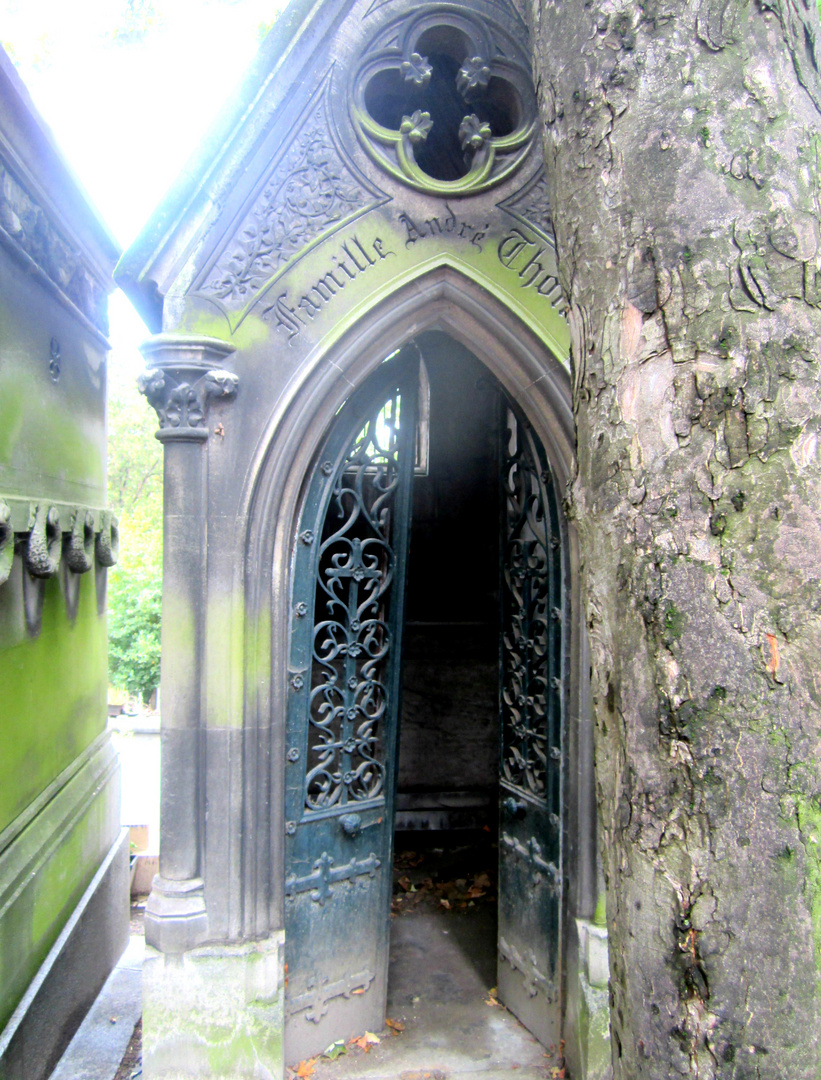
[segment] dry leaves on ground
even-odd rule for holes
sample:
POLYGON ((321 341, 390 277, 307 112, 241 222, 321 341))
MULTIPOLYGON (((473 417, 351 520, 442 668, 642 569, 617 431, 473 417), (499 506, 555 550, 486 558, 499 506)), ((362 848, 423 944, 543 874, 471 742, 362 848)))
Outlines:
POLYGON ((397 852, 394 865, 395 875, 395 894, 392 901, 392 915, 408 913, 424 903, 449 911, 464 910, 475 905, 480 900, 486 903, 495 903, 495 886, 490 872, 482 870, 449 880, 439 880, 436 875, 435 860, 428 861, 427 866, 431 868, 431 874, 423 876, 424 872, 416 869, 425 861, 425 856, 414 851, 397 852))
POLYGON ((361 1037, 350 1039, 349 1046, 357 1046, 366 1053, 370 1051, 371 1047, 380 1043, 381 1041, 380 1037, 373 1033, 366 1031, 361 1037))
POLYGON ((318 1058, 312 1058, 301 1061, 295 1068, 288 1067, 288 1080, 308 1080, 313 1075, 318 1058))

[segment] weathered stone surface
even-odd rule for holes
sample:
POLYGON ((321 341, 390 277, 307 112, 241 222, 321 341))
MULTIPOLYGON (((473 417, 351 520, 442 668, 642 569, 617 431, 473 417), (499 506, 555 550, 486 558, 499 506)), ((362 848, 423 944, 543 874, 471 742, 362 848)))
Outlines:
POLYGON ((0 683, 3 695, 0 746, 0 1075, 23 1080, 45 1080, 123 948, 127 925, 127 851, 119 838, 119 766, 105 732, 107 672, 104 573, 116 559, 116 521, 106 509, 105 416, 106 304, 117 247, 76 184, 5 53, 0 49, 0 492, 0 683), (93 939, 94 956, 82 955, 93 939))
POLYGON ((261 941, 241 946, 226 945, 195 949, 180 957, 165 956, 148 947, 143 969, 143 1074, 150 1080, 187 1080, 206 1076, 227 1080, 254 1077, 263 1080, 279 1080, 282 1074, 283 977, 281 951, 283 936, 281 932, 261 941))

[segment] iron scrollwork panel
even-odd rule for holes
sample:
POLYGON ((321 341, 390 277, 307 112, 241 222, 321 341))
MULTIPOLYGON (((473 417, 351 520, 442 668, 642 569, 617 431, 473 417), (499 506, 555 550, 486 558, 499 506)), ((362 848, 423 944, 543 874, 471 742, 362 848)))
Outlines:
MULTIPOLYGON (((308 765, 305 780, 305 810, 320 811, 375 799, 383 793, 385 779, 385 740, 383 730, 388 708, 388 689, 385 681, 393 644, 388 615, 395 564, 392 533, 399 478, 401 393, 398 389, 368 418, 335 475, 317 559, 315 620, 312 635, 308 765)), ((330 477, 332 463, 326 460, 320 467, 330 477)))
POLYGON ((340 411, 309 477, 294 551, 286 762, 285 925, 289 979, 286 994, 286 1054, 296 1059, 312 1055, 354 1028, 380 1024, 384 1018, 392 840, 393 766, 396 738, 405 580, 415 447, 419 355, 413 345, 385 363, 340 411), (354 986, 350 983, 350 972, 363 972, 354 986))
POLYGON ((500 784, 500 819, 499 990, 501 999, 537 1037, 547 1044, 559 1038, 558 978, 561 931, 561 795, 563 716, 563 546, 558 504, 545 451, 527 421, 513 406, 504 405, 501 469, 502 529, 500 688, 501 743, 500 784))
POLYGON ((507 786, 550 807, 551 812, 558 813, 558 780, 561 751, 562 576, 561 541, 556 499, 545 453, 529 426, 508 407, 502 465, 504 510, 502 605, 502 780, 507 786))

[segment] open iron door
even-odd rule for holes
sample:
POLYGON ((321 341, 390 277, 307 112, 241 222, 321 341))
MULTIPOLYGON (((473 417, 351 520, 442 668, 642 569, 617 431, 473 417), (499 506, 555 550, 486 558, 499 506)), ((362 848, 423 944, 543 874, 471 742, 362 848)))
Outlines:
POLYGON ((320 1052, 335 1040, 384 1026, 390 913, 396 747, 401 681, 400 661, 415 452, 419 355, 413 344, 382 365, 340 411, 310 475, 294 551, 286 780, 285 952, 287 962, 285 1060, 292 1063, 320 1052))
POLYGON ((563 552, 558 505, 544 448, 521 413, 505 401, 502 428, 501 647, 500 668, 501 761, 500 766, 498 976, 498 997, 544 1045, 558 1044, 560 1036, 559 988, 562 900, 562 692, 563 552))

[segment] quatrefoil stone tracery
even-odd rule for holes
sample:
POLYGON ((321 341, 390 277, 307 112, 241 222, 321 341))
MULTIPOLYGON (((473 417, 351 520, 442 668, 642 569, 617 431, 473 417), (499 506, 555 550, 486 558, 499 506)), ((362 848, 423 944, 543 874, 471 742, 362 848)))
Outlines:
POLYGON ((474 194, 502 181, 525 159, 534 130, 535 100, 526 62, 508 43, 504 54, 494 43, 483 22, 466 16, 447 16, 440 13, 408 18, 385 47, 375 41, 355 72, 351 96, 353 120, 360 140, 371 157, 394 177, 416 189, 439 195, 474 194))

